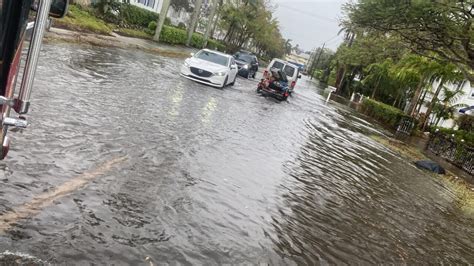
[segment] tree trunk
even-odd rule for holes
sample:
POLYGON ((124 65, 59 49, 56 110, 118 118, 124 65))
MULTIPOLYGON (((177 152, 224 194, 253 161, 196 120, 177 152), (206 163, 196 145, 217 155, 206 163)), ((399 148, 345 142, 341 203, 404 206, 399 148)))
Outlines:
POLYGON ((203 0, 196 0, 195 3, 194 10, 192 15, 190 24, 188 26, 187 33, 187 37, 186 46, 190 46, 191 45, 192 37, 198 21, 201 10, 201 8, 203 0))
POLYGON ((344 66, 342 67, 340 67, 336 75, 335 87, 337 88, 336 92, 337 94, 341 94, 343 81, 345 74, 346 70, 345 69, 346 67, 344 66))
POLYGON ((162 7, 157 24, 157 27, 155 31, 155 36, 154 34, 153 40, 158 42, 160 37, 161 31, 164 25, 167 15, 170 5, 170 0, 164 0, 162 7))
POLYGON ((420 81, 414 94, 410 103, 410 105, 407 111, 407 113, 408 115, 413 117, 414 115, 415 110, 423 89, 423 80, 420 80, 420 81))
POLYGON ((214 38, 215 32, 217 28, 218 23, 220 18, 220 13, 217 13, 216 17, 215 15, 215 19, 212 25, 213 25, 211 30, 210 37, 212 39, 214 38))
POLYGON ((423 94, 423 95, 419 101, 418 101, 417 105, 417 109, 415 113, 415 117, 416 116, 420 113, 422 105, 423 105, 427 92, 428 94, 428 89, 426 89, 423 94))
POLYGON ((380 81, 380 76, 377 81, 376 86, 374 88, 371 98, 374 99, 375 99, 376 92, 378 88, 380 81))
POLYGON ((214 19, 215 14, 217 9, 217 0, 211 0, 211 9, 209 17, 208 22, 204 36, 204 41, 203 48, 206 48, 208 43, 209 36, 211 32, 213 24, 212 23, 214 19))
POLYGON ((392 106, 395 107, 396 107, 398 101, 400 97, 400 96, 398 93, 394 101, 392 106))
POLYGON ((435 93, 434 94, 430 104, 426 113, 425 118, 422 124, 422 131, 425 130, 428 120, 429 122, 429 117, 436 102, 439 94, 444 84, 444 82, 445 81, 441 80, 435 93))

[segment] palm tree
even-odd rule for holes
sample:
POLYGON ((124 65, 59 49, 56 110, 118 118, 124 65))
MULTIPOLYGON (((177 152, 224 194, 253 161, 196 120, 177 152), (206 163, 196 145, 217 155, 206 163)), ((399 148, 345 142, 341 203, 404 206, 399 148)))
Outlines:
POLYGON ((433 112, 436 116, 436 122, 433 124, 437 127, 441 119, 446 120, 450 119, 454 117, 454 113, 459 109, 468 106, 465 104, 455 104, 464 93, 462 89, 463 82, 460 82, 455 90, 450 90, 447 86, 443 86, 442 91, 442 96, 438 101, 433 108, 433 112))
POLYGON ((389 58, 380 63, 374 63, 370 65, 365 69, 367 74, 363 80, 363 85, 372 87, 372 93, 371 98, 375 98, 377 92, 379 87, 381 86, 386 88, 390 86, 389 84, 391 81, 390 73, 390 69, 393 65, 393 61, 389 58))
POLYGON ((437 102, 440 93, 444 85, 449 82, 452 83, 459 82, 463 81, 464 77, 462 73, 454 64, 446 62, 446 63, 435 61, 433 61, 432 72, 432 77, 436 78, 439 82, 438 86, 429 105, 425 116, 421 124, 422 125, 421 129, 424 130, 426 127, 433 108, 437 102))

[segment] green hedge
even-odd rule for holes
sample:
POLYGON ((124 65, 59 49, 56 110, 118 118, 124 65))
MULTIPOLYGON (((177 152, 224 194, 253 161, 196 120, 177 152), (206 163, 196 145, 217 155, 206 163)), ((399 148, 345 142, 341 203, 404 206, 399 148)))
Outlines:
POLYGON ((437 132, 435 131, 438 130, 438 133, 451 136, 454 135, 454 138, 456 142, 461 142, 461 140, 465 140, 463 142, 469 146, 474 147, 474 132, 470 131, 461 130, 457 130, 437 127, 437 128, 434 127, 430 129, 431 133, 437 132))
MULTIPOLYGON (((187 34, 185 30, 169 26, 163 26, 160 37, 160 41, 171 44, 176 45, 182 45, 186 44, 187 34)), ((191 42, 191 46, 197 48, 202 48, 204 43, 204 37, 198 33, 194 33, 191 42)), ((213 40, 208 40, 208 48, 221 51, 225 51, 225 46, 221 43, 217 41, 213 40)))
POLYGON ((363 113, 373 118, 383 124, 393 129, 396 129, 400 121, 404 117, 408 117, 403 111, 392 106, 370 99, 365 99, 362 103, 361 109, 362 113, 363 113))

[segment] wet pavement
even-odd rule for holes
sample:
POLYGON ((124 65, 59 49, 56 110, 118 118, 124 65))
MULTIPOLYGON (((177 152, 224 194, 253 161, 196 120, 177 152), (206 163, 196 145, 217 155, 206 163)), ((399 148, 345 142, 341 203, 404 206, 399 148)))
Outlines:
POLYGON ((45 45, 35 83, 29 129, 12 134, 13 142, 8 160, 0 162, 0 212, 2 216, 17 212, 25 215, 9 220, 0 236, 0 251, 20 252, 50 263, 137 265, 163 264, 310 264, 429 263, 466 264, 474 262, 474 218, 459 206, 455 193, 441 181, 422 171, 371 139, 370 135, 384 134, 383 130, 363 119, 348 108, 335 103, 325 104, 325 96, 310 81, 301 80, 289 102, 279 102, 255 94, 256 81, 239 79, 236 85, 222 90, 200 85, 177 76, 182 59, 167 58, 132 50, 90 48, 77 45, 45 45))

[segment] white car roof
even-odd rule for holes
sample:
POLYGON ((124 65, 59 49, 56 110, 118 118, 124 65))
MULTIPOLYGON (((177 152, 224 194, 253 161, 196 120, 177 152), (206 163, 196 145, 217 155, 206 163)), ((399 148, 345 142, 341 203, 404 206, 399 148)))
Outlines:
POLYGON ((272 61, 277 61, 286 65, 288 65, 294 68, 299 69, 299 67, 287 61, 281 59, 275 58, 271 61, 274 62, 272 61))
POLYGON ((229 58, 232 57, 231 55, 224 53, 214 50, 206 49, 202 49, 202 51, 211 52, 219 55, 224 56, 229 58))

